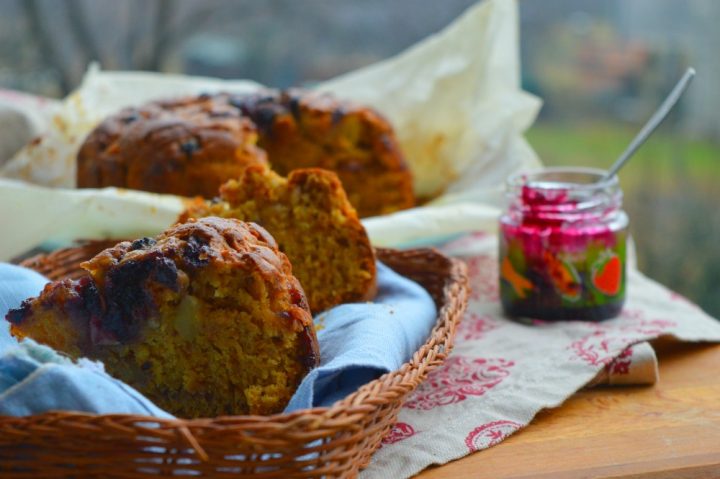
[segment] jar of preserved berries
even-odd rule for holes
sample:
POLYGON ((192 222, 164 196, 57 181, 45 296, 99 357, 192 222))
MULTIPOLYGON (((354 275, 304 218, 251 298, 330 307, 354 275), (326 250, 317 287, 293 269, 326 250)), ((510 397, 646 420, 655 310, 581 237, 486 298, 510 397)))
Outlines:
POLYGON ((625 299, 626 279, 626 251, 628 218, 622 207, 622 193, 616 176, 608 180, 603 179, 604 171, 595 169, 568 167, 564 168, 548 168, 532 173, 521 173, 510 177, 507 184, 508 206, 500 221, 499 281, 503 309, 508 316, 546 320, 581 320, 598 321, 616 316, 621 310, 625 299))

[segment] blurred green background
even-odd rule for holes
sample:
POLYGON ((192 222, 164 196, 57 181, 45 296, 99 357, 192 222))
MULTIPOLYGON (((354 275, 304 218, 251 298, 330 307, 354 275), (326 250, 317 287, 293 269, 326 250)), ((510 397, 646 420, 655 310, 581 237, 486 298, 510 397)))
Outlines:
MULTIPOLYGON (((720 317, 720 187, 720 58, 716 46, 720 44, 720 0, 520 0, 523 87, 544 99, 543 110, 526 137, 547 165, 609 166, 675 83, 687 66, 693 65, 699 73, 679 107, 622 172, 621 180, 638 250, 638 262, 642 271, 695 301, 716 317, 720 317)), ((16 89, 58 98, 76 87, 89 61, 99 61, 105 69, 134 69, 253 79, 272 86, 283 87, 331 77, 390 56, 447 25, 475 0, 333 0, 122 0, 0 0, 0 88, 16 89)))
MULTIPOLYGON (((631 223, 631 232, 636 243, 639 268, 646 274, 670 287, 696 302, 715 317, 720 317, 720 249, 718 245, 720 237, 720 196, 717 185, 720 178, 720 143, 707 139, 691 139, 662 127, 621 172, 620 178, 625 196, 624 201, 631 223)), ((636 129, 607 122, 560 123, 541 121, 528 132, 527 138, 547 165, 576 165, 608 167, 636 133, 636 129)))

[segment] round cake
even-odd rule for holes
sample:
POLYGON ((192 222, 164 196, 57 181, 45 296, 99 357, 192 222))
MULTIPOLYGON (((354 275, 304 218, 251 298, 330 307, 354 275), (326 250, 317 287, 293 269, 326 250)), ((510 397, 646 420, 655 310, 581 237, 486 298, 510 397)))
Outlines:
POLYGON ((223 181, 238 178, 242 170, 249 165, 269 163, 276 172, 287 176, 293 169, 315 167, 334 171, 340 179, 349 199, 361 217, 374 216, 412 207, 415 203, 411 173, 402 156, 391 125, 373 109, 337 99, 329 95, 297 89, 284 91, 268 90, 248 95, 214 94, 168 101, 153 102, 138 108, 129 108, 109 117, 88 135, 78 154, 77 184, 80 188, 114 186, 187 196, 214 197, 223 181))
POLYGON ((242 116, 238 109, 229 104, 226 96, 201 95, 193 98, 153 102, 137 108, 127 108, 109 117, 91 132, 80 148, 77 159, 77 187, 82 188, 96 188, 110 186, 186 196, 200 196, 211 198, 217 194, 219 186, 229 179, 238 177, 247 165, 267 163, 265 152, 257 147, 257 130, 250 120, 242 116))
POLYGON ((178 220, 210 216, 226 217, 257 223, 269 231, 293 265, 293 271, 306 292, 311 311, 315 314, 338 304, 371 300, 376 294, 376 268, 374 252, 366 232, 335 174, 326 170, 315 168, 292 170, 286 180, 265 166, 249 166, 238 180, 231 180, 220 188, 220 197, 208 202, 199 202, 189 207, 178 220))
POLYGON ((64 280, 48 284, 38 298, 27 300, 19 309, 11 310, 5 318, 11 323, 11 333, 18 338, 29 337, 76 358, 82 356, 102 361, 109 373, 133 386, 167 411, 182 417, 210 417, 239 414, 268 414, 282 411, 302 379, 319 361, 318 344, 306 298, 286 256, 279 251, 273 238, 260 226, 235 220, 210 217, 179 224, 157 237, 121 243, 102 252, 82 265, 88 275, 78 280, 64 280))
POLYGON ((298 89, 292 89, 285 91, 272 90, 230 99, 257 126, 259 133, 258 145, 267 152, 271 167, 283 176, 295 169, 315 167, 331 170, 337 174, 351 203, 361 217, 380 215, 412 207, 415 203, 411 173, 402 155, 392 127, 376 110, 347 101, 341 101, 330 95, 298 89))

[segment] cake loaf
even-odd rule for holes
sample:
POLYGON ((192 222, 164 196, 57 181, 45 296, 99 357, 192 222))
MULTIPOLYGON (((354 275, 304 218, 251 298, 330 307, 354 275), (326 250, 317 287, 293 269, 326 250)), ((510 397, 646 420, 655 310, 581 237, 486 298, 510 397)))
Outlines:
POLYGON ((284 176, 298 168, 321 168, 331 170, 337 174, 351 202, 361 217, 380 215, 414 206, 412 175, 402 155, 391 125, 376 111, 368 107, 337 99, 330 95, 298 89, 284 91, 266 90, 250 95, 216 94, 153 102, 137 108, 129 108, 109 117, 88 135, 78 153, 77 184, 80 188, 113 186, 186 196, 198 195, 209 199, 216 195, 219 186, 227 180, 236 179, 247 166, 269 163, 274 170, 284 176))

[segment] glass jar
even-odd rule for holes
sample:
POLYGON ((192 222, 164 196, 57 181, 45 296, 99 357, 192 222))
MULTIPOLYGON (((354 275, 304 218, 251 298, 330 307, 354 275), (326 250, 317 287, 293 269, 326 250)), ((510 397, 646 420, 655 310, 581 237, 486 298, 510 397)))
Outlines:
POLYGON ((622 207, 622 193, 616 176, 608 180, 602 180, 605 172, 596 168, 545 168, 538 172, 517 174, 509 178, 507 188, 509 202, 507 210, 500 218, 499 276, 501 300, 506 316, 547 320, 582 320, 597 321, 614 317, 621 311, 625 299, 626 279, 626 250, 628 218, 622 207))

